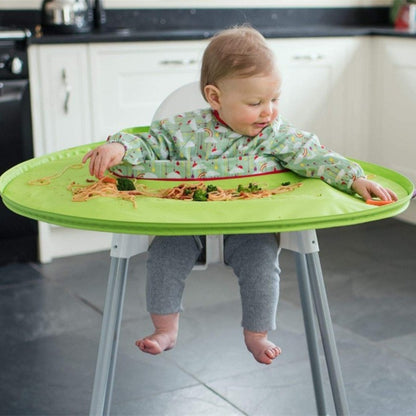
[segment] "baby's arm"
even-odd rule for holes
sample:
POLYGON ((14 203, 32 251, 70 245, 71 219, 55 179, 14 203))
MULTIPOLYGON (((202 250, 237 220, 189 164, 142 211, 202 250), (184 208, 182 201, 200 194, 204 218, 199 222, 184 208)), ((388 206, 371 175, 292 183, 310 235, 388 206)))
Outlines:
POLYGON ((373 197, 377 197, 384 201, 397 201, 397 196, 392 190, 383 187, 377 183, 367 179, 363 177, 361 177, 354 180, 352 184, 351 189, 362 197, 366 201, 373 197))
POLYGON ((119 164, 122 162, 125 152, 125 148, 123 144, 114 142, 106 143, 90 151, 83 157, 82 162, 84 163, 90 158, 89 170, 90 174, 98 178, 99 179, 103 177, 106 170, 111 167, 119 164))
POLYGON ((353 193, 357 193, 366 201, 376 197, 383 201, 397 201, 397 196, 393 191, 365 178, 363 169, 359 165, 332 151, 321 145, 316 135, 310 133, 295 129, 285 121, 283 119, 273 143, 275 148, 271 153, 275 152, 283 166, 303 176, 320 178, 329 184, 344 192, 353 193))

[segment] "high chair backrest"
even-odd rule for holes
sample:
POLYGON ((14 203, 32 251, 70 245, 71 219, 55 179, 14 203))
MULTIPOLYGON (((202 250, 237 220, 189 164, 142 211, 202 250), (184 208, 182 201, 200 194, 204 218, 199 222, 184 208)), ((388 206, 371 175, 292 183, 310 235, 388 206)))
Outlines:
POLYGON ((200 91, 198 82, 193 82, 184 85, 175 90, 165 98, 163 102, 160 104, 153 117, 153 121, 158 120, 184 112, 201 108, 206 108, 209 106, 202 96, 200 91))

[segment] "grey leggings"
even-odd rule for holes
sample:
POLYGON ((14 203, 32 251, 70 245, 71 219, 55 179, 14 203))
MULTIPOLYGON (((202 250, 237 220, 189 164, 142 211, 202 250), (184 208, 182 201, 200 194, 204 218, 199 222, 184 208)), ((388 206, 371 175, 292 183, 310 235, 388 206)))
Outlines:
MULTIPOLYGON (((275 234, 247 234, 243 235, 225 235, 224 240, 224 258, 226 263, 232 267, 238 279, 242 305, 242 325, 245 329, 256 332, 271 330, 276 328, 276 315, 279 292, 279 286, 278 243, 275 234)), ((149 249, 149 254, 147 262, 147 282, 146 291, 148 312, 155 314, 171 314, 182 310, 182 296, 186 278, 190 273, 200 254, 203 247, 200 236, 162 236, 154 239, 149 249)))

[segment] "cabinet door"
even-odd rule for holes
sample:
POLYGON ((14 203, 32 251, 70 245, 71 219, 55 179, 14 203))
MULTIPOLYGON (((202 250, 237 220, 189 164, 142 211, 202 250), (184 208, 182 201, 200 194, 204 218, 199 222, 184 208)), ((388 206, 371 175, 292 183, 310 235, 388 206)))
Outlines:
POLYGON ((348 90, 345 72, 359 43, 350 38, 296 38, 292 39, 280 39, 268 40, 274 51, 281 70, 283 82, 280 103, 280 113, 297 127, 316 133, 319 137, 322 143, 336 151, 349 155, 348 148, 345 116, 348 106, 346 95, 348 90))
POLYGON ((416 119, 415 115, 416 103, 416 66, 415 43, 414 39, 375 38, 376 54, 377 83, 378 87, 375 91, 375 104, 377 104, 374 120, 374 133, 371 137, 372 155, 373 160, 402 173, 409 177, 412 181, 416 182, 415 152, 416 146, 414 137, 416 129, 416 119))
POLYGON ((195 41, 177 42, 146 42, 122 44, 90 44, 92 94, 94 110, 94 136, 102 140, 109 134, 130 126, 149 125, 156 110, 163 99, 174 90, 182 85, 199 79, 200 62, 206 43, 202 41, 195 41))
POLYGON ((33 45, 29 49, 31 89, 32 97, 32 109, 34 121, 34 140, 36 156, 47 153, 91 142, 91 112, 89 84, 89 71, 86 45, 33 45))
MULTIPOLYGON (((378 37, 373 39, 374 55, 374 69, 375 77, 373 101, 374 105, 372 132, 370 136, 370 160, 390 168, 403 174, 416 184, 416 169, 414 159, 416 147, 414 136, 416 129, 415 111, 416 107, 416 55, 414 54, 415 40, 411 39, 378 37)), ((398 217, 404 220, 416 224, 416 203, 414 199, 408 209, 398 217)))

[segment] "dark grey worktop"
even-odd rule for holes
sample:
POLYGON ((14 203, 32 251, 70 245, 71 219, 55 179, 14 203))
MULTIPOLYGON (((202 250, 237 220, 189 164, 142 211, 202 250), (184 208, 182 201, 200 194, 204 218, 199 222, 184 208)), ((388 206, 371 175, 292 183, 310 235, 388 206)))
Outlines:
MULTIPOLYGON (((64 35, 49 34, 39 37, 33 37, 30 42, 33 44, 47 44, 117 42, 152 41, 198 40, 210 38, 217 30, 207 29, 179 30, 149 30, 145 31, 132 28, 109 28, 101 31, 95 30, 88 34, 64 35)), ((266 38, 289 38, 314 37, 366 36, 376 35, 383 36, 409 37, 414 38, 416 34, 394 30, 390 27, 344 27, 322 26, 303 26, 294 28, 258 28, 266 38)))
POLYGON ((85 34, 58 34, 44 33, 36 35, 36 27, 40 27, 40 12, 37 10, 1 12, 0 25, 11 24, 29 27, 34 34, 30 42, 36 44, 84 43, 111 42, 196 40, 209 38, 218 31, 227 27, 247 23, 258 29, 268 38, 357 36, 377 35, 410 37, 415 38, 415 34, 394 30, 389 20, 389 7, 337 7, 335 8, 251 8, 241 9, 237 8, 215 9, 112 9, 106 10, 106 23, 100 28, 85 34))

